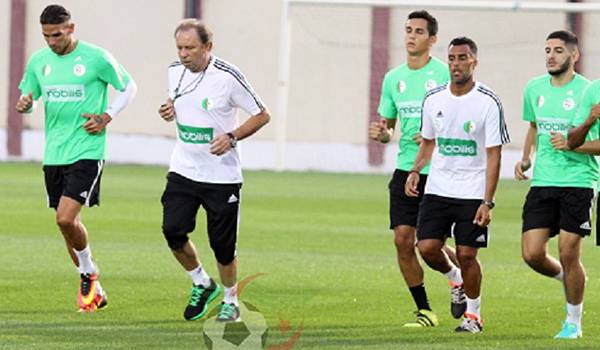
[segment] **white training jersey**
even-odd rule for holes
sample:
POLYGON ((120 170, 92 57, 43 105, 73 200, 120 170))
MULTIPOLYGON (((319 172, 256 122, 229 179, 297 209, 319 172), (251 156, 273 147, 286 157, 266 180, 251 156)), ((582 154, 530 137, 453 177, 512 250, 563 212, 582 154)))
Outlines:
POLYGON ((422 137, 429 140, 435 140, 436 144, 432 157, 430 170, 425 189, 425 193, 446 197, 464 199, 484 199, 487 162, 486 148, 502 145, 510 142, 508 131, 505 123, 501 101, 495 93, 483 84, 476 82, 472 90, 463 96, 454 96, 451 92, 448 84, 441 86, 430 91, 424 98, 422 112, 422 137))
POLYGON ((237 108, 240 108, 252 116, 260 113, 264 107, 262 102, 239 69, 213 55, 205 71, 194 73, 187 69, 178 61, 170 65, 168 69, 169 88, 168 93, 170 98, 174 100, 176 116, 177 139, 171 158, 169 170, 197 182, 214 183, 239 183, 243 181, 238 149, 234 148, 219 157, 210 153, 210 141, 217 136, 230 132, 238 126, 237 108))

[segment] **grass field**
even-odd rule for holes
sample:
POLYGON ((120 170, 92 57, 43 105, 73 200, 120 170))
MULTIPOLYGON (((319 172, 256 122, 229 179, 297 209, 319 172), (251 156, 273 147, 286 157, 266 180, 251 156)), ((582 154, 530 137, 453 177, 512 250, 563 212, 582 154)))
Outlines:
MULTIPOLYGON (((240 240, 238 245, 241 277, 265 273, 246 286, 241 299, 259 308, 270 327, 268 341, 269 346, 283 343, 301 328, 301 335, 293 349, 599 349, 600 309, 599 251, 592 239, 585 239, 583 258, 589 277, 586 292, 583 339, 568 342, 552 340, 564 317, 564 302, 560 284, 531 271, 520 259, 520 222, 521 208, 528 184, 502 180, 499 187, 491 234, 490 248, 482 250, 480 255, 484 270, 482 311, 485 322, 484 334, 454 334, 453 329, 459 323, 449 315, 449 296, 445 277, 426 268, 426 284, 433 307, 442 324, 434 329, 403 329, 400 325, 412 319, 413 303, 397 268, 391 233, 387 228, 387 176, 296 173, 245 172, 240 240)), ((93 252, 102 272, 102 282, 109 295, 109 308, 94 314, 76 313, 77 275, 67 255, 52 212, 46 208, 40 164, 0 163, 0 349, 119 349, 203 349, 202 321, 187 322, 182 319, 182 312, 188 298, 190 280, 169 253, 161 233, 161 207, 159 201, 164 185, 165 168, 107 165, 102 182, 102 207, 84 210, 83 219, 90 233, 93 252)), ((201 214, 196 231, 193 236, 209 273, 216 275, 213 256, 207 245, 203 218, 201 214)), ((554 240, 550 247, 556 252, 554 240)))

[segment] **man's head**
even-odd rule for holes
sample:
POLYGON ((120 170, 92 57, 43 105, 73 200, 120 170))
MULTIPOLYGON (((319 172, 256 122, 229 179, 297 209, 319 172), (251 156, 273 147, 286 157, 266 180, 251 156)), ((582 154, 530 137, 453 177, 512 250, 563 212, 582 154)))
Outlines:
POLYGON ((40 21, 44 38, 51 50, 58 55, 63 55, 68 51, 73 40, 74 24, 71 20, 71 16, 68 10, 59 5, 50 5, 45 8, 40 16, 40 21))
POLYGON ((408 54, 417 56, 429 51, 437 39, 438 24, 435 18, 425 10, 411 12, 408 16, 405 26, 405 46, 408 54))
POLYGON ((463 85, 473 80, 473 74, 478 61, 477 60, 477 46, 475 42, 469 38, 465 37, 459 37, 452 39, 448 47, 448 62, 451 75, 451 80, 452 84, 463 85))
POLYGON ((573 71, 575 64, 579 58, 578 41, 576 35, 569 31, 563 30, 551 32, 546 39, 546 44, 545 48, 546 56, 546 65, 549 75, 558 76, 568 71, 573 71))
POLYGON ((191 71, 196 72, 204 68, 210 58, 210 52, 212 48, 212 32, 203 23, 196 19, 190 18, 181 21, 175 30, 174 35, 179 57, 182 64, 191 71))

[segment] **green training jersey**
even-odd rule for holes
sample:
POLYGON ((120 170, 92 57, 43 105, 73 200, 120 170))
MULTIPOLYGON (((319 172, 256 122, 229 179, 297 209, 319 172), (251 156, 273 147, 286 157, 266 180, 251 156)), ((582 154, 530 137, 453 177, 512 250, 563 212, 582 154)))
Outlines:
MULTIPOLYGON (((572 125, 577 126, 582 124, 587 118, 591 110, 594 105, 600 103, 600 80, 595 80, 587 87, 583 94, 576 118, 572 125)), ((595 140, 600 138, 600 125, 597 119, 591 127, 586 139, 589 140, 595 140)))
POLYGON ((34 101, 42 97, 45 111, 45 140, 44 165, 67 165, 82 159, 100 160, 105 158, 106 130, 94 135, 88 134, 82 126, 87 120, 81 114, 102 114, 106 111, 108 97, 107 84, 112 85, 116 90, 123 91, 126 87, 130 77, 123 67, 104 49, 79 40, 74 50, 66 55, 57 55, 48 47, 40 50, 33 54, 28 63, 22 80, 19 86, 22 94, 28 95, 31 91, 34 101))
POLYGON ((560 87, 556 87, 551 84, 551 76, 547 74, 530 80, 525 89, 523 103, 523 120, 536 123, 537 128, 535 165, 533 173, 532 186, 574 187, 585 188, 595 188, 598 178, 598 166, 593 156, 572 151, 555 150, 550 141, 552 132, 560 133, 567 137, 568 131, 575 120, 583 92, 591 82, 577 73, 570 83, 560 87))
MULTIPOLYGON (((382 90, 378 112, 385 119, 399 119, 400 132, 399 149, 397 155, 396 169, 408 171, 412 168, 419 146, 413 141, 413 137, 420 131, 423 98, 428 91, 449 81, 450 77, 448 65, 435 57, 431 57, 428 63, 419 70, 411 70, 406 63, 391 70, 385 75, 382 85, 382 90)), ((421 173, 427 174, 429 170, 429 165, 423 169, 421 173)))

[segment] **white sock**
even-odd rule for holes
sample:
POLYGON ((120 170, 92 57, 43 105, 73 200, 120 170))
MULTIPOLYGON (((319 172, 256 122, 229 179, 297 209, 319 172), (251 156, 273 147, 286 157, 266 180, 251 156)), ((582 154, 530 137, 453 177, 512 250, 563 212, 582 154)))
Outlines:
POLYGON ((210 285, 210 278, 209 276, 202 267, 203 266, 199 266, 191 271, 187 271, 192 280, 194 285, 201 285, 205 287, 209 287, 210 285))
POLYGON ((566 317, 567 322, 576 324, 580 329, 581 325, 581 319, 582 315, 583 303, 581 303, 577 305, 573 305, 569 303, 567 303, 567 319, 566 317))
POLYGON ((461 270, 457 267, 451 263, 451 267, 452 266, 450 271, 444 274, 449 280, 451 282, 456 285, 462 285, 463 283, 462 275, 461 274, 461 270))
POLYGON ((559 273, 553 277, 555 279, 561 282, 564 282, 564 274, 562 268, 559 273))
POLYGON ((481 319, 480 314, 480 310, 481 298, 480 296, 474 299, 472 299, 467 296, 466 297, 467 306, 466 313, 467 313, 476 315, 478 319, 481 319))
POLYGON ((237 293, 237 282, 235 285, 229 288, 224 286, 224 297, 223 302, 227 304, 233 303, 234 305, 239 306, 238 302, 237 293))
POLYGON ((88 244, 82 251, 78 251, 74 248, 73 250, 76 255, 78 259, 79 265, 79 272, 83 274, 91 274, 96 273, 97 270, 96 267, 92 261, 92 256, 91 251, 88 244))

